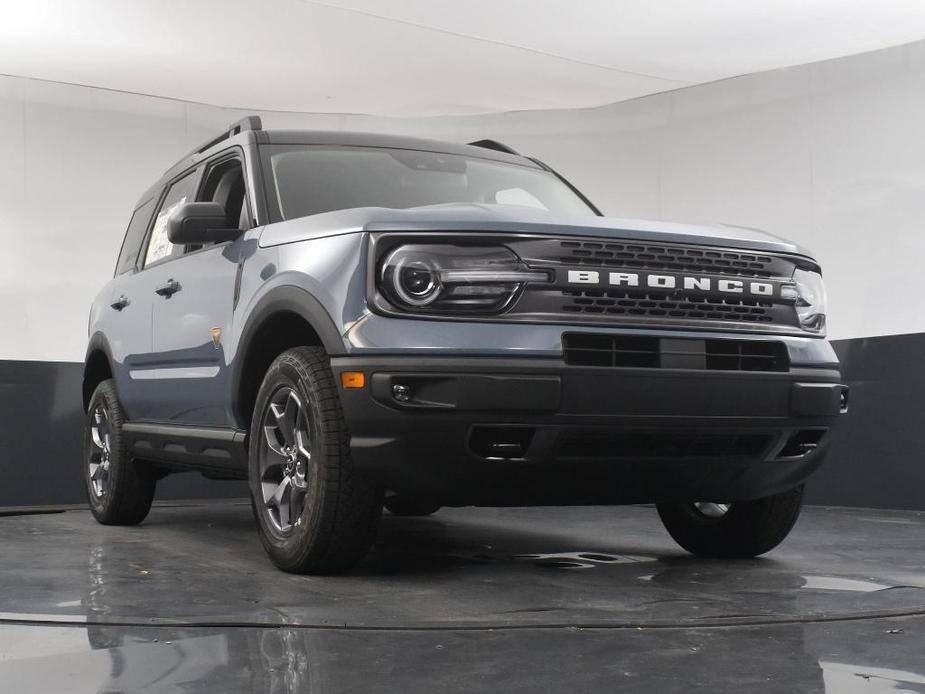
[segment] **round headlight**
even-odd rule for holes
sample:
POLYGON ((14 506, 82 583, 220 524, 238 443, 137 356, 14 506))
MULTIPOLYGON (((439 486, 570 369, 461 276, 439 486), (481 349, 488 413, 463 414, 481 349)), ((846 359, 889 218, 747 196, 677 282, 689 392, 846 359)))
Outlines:
POLYGON ((501 246, 437 243, 408 243, 399 245, 386 254, 379 265, 379 287, 392 307, 402 310, 433 314, 486 314, 497 313, 505 309, 528 282, 549 282, 549 271, 529 269, 509 248, 501 246))
POLYGON ((401 259, 392 272, 392 281, 395 292, 403 301, 412 306, 424 306, 433 302, 439 296, 439 281, 435 269, 424 260, 414 259, 401 259))

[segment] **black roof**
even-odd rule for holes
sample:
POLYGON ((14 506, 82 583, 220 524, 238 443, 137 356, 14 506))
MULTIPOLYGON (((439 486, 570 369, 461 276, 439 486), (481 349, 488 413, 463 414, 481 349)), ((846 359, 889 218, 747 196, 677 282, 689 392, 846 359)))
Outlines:
POLYGON ((481 140, 475 143, 467 144, 389 134, 341 131, 311 130, 264 130, 259 116, 248 116, 232 125, 223 133, 205 142, 174 164, 141 198, 141 204, 157 193, 166 181, 202 160, 230 146, 248 143, 253 144, 328 145, 405 149, 453 154, 476 157, 538 168, 543 168, 531 159, 518 154, 512 149, 494 140, 481 140))
POLYGON ((525 157, 515 154, 512 149, 507 152, 481 144, 487 142, 491 142, 496 145, 500 143, 484 140, 478 143, 466 144, 389 134, 339 131, 285 130, 271 130, 258 133, 258 142, 273 144, 311 144, 376 147, 438 152, 484 158, 537 167, 536 163, 525 157))

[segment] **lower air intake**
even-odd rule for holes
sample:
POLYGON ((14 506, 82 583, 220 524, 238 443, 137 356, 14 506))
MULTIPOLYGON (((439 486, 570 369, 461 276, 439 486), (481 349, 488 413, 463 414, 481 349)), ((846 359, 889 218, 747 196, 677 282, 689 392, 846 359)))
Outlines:
POLYGON ((664 432, 574 431, 563 434, 559 441, 558 458, 620 459, 706 457, 759 456, 770 446, 772 437, 765 434, 752 434, 677 432, 664 432))
POLYGON ((785 343, 766 340, 717 339, 685 339, 632 336, 617 336, 576 333, 563 336, 563 347, 565 362, 570 365, 612 367, 657 368, 677 368, 726 371, 785 372, 789 370, 789 360, 785 343))

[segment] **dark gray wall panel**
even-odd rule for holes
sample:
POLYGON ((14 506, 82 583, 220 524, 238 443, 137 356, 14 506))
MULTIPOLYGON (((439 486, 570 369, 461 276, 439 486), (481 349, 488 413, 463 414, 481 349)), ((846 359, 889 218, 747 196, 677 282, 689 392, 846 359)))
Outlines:
POLYGON ((808 503, 925 510, 925 407, 921 401, 925 390, 925 333, 835 341, 834 345, 851 388, 849 412, 834 441, 826 463, 811 479, 808 488, 808 503))
MULTIPOLYGON (((18 506, 83 503, 85 498, 80 464, 83 420, 81 397, 82 364, 65 362, 0 361, 0 506, 18 506)), ((157 499, 188 499, 246 495, 246 484, 238 482, 208 481, 196 473, 173 475, 159 482, 157 499)))
MULTIPOLYGON (((835 345, 852 389, 850 411, 832 445, 828 461, 808 483, 809 503, 925 510, 925 411, 919 399, 925 391, 925 333, 837 341, 835 345)), ((80 389, 82 363, 0 361, 0 506, 79 503, 84 501, 80 464, 82 420, 80 389)), ((159 483, 158 499, 202 498, 246 495, 244 483, 209 481, 194 473, 171 476, 159 483)))

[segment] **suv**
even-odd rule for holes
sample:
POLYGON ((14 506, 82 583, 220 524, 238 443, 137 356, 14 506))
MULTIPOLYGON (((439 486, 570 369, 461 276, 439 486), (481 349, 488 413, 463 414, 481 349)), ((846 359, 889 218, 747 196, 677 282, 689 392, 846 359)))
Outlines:
POLYGON ((213 479, 247 479, 260 537, 275 565, 292 572, 331 572, 355 565, 373 543, 383 505, 397 515, 428 515, 443 505, 550 505, 655 503, 668 532, 690 553, 750 558, 781 543, 798 518, 804 480, 818 467, 847 397, 834 351, 825 338, 825 294, 817 261, 799 247, 756 230, 607 219, 577 190, 544 163, 490 140, 463 145, 393 136, 335 132, 268 131, 252 116, 182 159, 140 198, 128 226, 113 278, 92 303, 83 390, 86 409, 85 476, 91 510, 102 524, 137 524, 147 516, 158 478, 192 468, 213 479))

